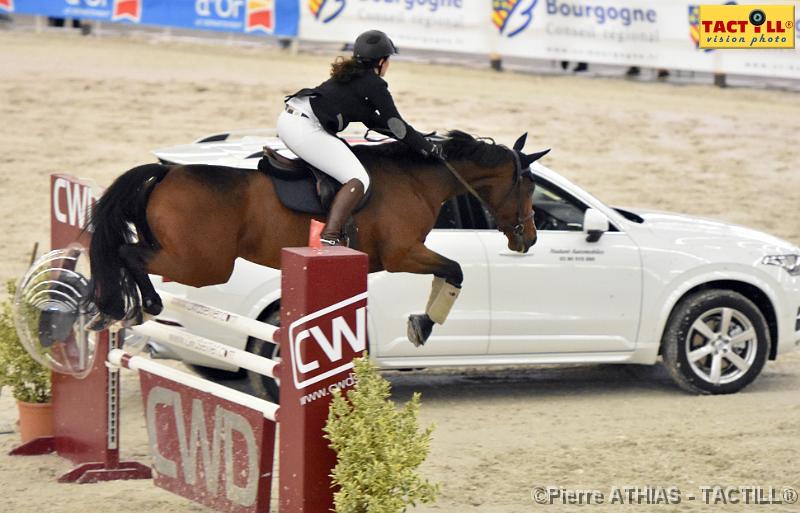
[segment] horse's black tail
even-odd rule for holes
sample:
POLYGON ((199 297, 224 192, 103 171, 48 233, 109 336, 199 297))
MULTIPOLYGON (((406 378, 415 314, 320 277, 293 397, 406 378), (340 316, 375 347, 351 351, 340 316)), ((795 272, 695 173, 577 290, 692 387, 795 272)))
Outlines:
POLYGON ((94 302, 100 312, 118 320, 123 318, 127 312, 134 308, 138 311, 141 301, 137 286, 120 253, 120 248, 124 245, 137 242, 137 235, 147 234, 151 233, 146 220, 146 207, 152 187, 166 175, 169 168, 161 164, 146 164, 132 169, 117 178, 94 205, 87 228, 93 230, 89 253, 92 282, 89 295, 90 301, 94 302))

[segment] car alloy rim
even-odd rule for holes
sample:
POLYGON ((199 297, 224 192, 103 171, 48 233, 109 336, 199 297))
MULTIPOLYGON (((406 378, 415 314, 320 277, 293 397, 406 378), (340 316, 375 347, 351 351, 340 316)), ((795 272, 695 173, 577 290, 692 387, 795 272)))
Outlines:
POLYGON ((751 367, 756 357, 758 340, 754 326, 747 316, 733 308, 723 307, 709 310, 696 318, 690 328, 686 338, 685 346, 688 362, 694 373, 707 382, 718 385, 734 382, 746 374, 751 367))

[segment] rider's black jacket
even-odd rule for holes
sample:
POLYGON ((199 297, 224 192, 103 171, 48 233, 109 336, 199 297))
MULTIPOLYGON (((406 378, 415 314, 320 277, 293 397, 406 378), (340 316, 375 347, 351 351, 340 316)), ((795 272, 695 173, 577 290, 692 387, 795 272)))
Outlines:
POLYGON ((387 84, 378 74, 367 72, 346 82, 331 78, 314 88, 303 89, 287 98, 308 96, 314 113, 327 132, 335 134, 345 129, 350 122, 361 122, 371 129, 380 130, 384 133, 388 130, 394 137, 420 152, 428 155, 434 145, 427 140, 401 117, 397 110, 387 84))

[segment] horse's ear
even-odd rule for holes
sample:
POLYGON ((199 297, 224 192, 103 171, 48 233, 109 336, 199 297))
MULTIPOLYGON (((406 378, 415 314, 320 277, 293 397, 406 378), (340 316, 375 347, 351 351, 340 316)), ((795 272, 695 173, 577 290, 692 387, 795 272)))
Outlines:
POLYGON ((523 168, 527 168, 531 164, 544 156, 550 152, 550 148, 543 151, 525 155, 522 156, 521 160, 521 164, 523 168))
POLYGON ((526 133, 522 134, 513 145, 513 149, 518 152, 522 150, 525 144, 528 133, 527 135, 527 131, 526 133))

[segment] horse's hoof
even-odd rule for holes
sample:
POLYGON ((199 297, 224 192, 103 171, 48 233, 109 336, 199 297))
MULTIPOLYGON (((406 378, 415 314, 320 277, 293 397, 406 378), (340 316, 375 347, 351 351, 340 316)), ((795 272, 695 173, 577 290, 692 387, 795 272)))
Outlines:
POLYGON ((121 320, 121 326, 124 328, 128 328, 141 325, 155 318, 155 315, 150 314, 144 309, 139 309, 136 313, 131 315, 125 319, 121 320))
POLYGON ((95 314, 90 321, 86 324, 85 329, 89 331, 97 332, 102 331, 107 329, 117 321, 110 316, 100 313, 95 314))
POLYGON ((427 314, 411 314, 408 319, 407 335, 409 340, 417 347, 420 347, 425 344, 432 331, 434 323, 427 314))
POLYGON ((143 309, 145 313, 151 316, 156 316, 160 314, 164 309, 163 304, 159 296, 149 297, 143 300, 143 309))
POLYGON ((130 328, 142 324, 142 318, 143 316, 140 310, 140 312, 131 316, 120 321, 120 326, 123 328, 130 328))

